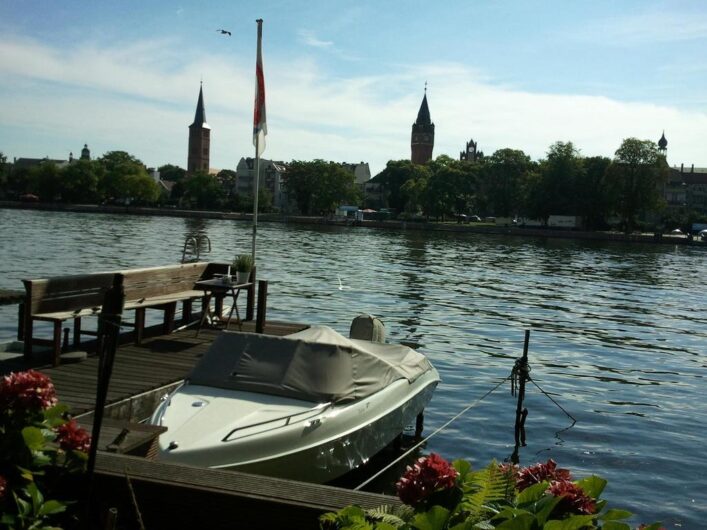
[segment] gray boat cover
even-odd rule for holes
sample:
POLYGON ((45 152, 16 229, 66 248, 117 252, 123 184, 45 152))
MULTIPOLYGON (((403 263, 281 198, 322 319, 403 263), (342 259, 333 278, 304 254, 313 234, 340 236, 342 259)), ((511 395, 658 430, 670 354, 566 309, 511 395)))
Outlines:
POLYGON ((364 398, 384 388, 394 381, 404 378, 411 382, 432 368, 425 356, 406 346, 377 343, 346 338, 327 326, 313 326, 300 332, 282 337, 248 333, 223 331, 189 375, 190 384, 284 396, 317 403, 328 402, 348 402, 364 398))

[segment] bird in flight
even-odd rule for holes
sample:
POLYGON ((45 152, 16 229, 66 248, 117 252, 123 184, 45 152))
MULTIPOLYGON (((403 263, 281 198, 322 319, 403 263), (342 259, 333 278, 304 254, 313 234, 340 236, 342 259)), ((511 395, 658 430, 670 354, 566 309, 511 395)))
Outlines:
POLYGON ((223 29, 217 29, 216 31, 221 33, 222 34, 226 35, 231 36, 231 32, 227 30, 223 29))

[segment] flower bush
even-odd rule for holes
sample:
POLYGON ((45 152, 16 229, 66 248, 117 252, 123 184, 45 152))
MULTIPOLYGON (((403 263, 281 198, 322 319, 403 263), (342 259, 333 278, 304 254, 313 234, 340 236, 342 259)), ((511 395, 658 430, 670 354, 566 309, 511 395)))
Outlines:
POLYGON ((76 491, 66 487, 70 478, 79 478, 85 469, 90 441, 88 433, 73 420, 68 418, 68 407, 58 403, 54 385, 48 377, 39 372, 29 370, 0 377, 0 529, 48 529, 75 525, 77 520, 69 508, 75 503, 63 497, 76 491))
MULTIPOLYGON (((409 467, 395 486, 403 506, 364 510, 357 506, 349 506, 336 513, 325 514, 320 519, 321 528, 327 530, 470 530, 474 529, 533 530, 578 530, 583 529, 632 530, 626 521, 632 515, 629 511, 607 508, 607 501, 599 498, 607 482, 596 475, 574 482, 569 470, 561 468, 552 460, 523 468, 508 464, 498 465, 494 462, 484 469, 473 472, 469 463, 461 460, 450 464, 435 453, 417 460, 409 467)), ((638 530, 662 530, 660 523, 640 525, 638 530)))

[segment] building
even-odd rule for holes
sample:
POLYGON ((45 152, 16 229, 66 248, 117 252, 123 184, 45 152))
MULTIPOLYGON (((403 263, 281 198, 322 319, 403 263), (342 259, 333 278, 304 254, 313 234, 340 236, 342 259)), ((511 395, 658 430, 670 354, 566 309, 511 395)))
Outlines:
MULTIPOLYGON (((689 168, 682 163, 679 168, 675 165, 670 169, 667 180, 664 185, 663 194, 668 210, 696 212, 703 215, 707 215, 707 168, 695 167, 693 163, 689 168)), ((668 142, 663 131, 658 143, 658 152, 667 159, 667 150, 668 142)))
POLYGON ((371 174, 369 164, 364 162, 356 163, 347 163, 345 162, 340 164, 343 168, 350 172, 354 175, 355 183, 357 186, 362 187, 367 181, 371 179, 371 174))
MULTIPOLYGON (((280 161, 274 161, 260 158, 259 186, 259 190, 265 189, 272 195, 273 207, 282 211, 286 210, 287 202, 287 196, 285 188, 285 183, 287 167, 285 163, 280 161)), ((242 196, 252 196, 256 171, 254 158, 248 157, 246 158, 241 158, 237 166, 236 171, 235 193, 242 196)))
POLYGON ((411 146, 411 162, 418 164, 424 164, 432 159, 434 140, 434 134, 435 126, 431 119, 426 96, 426 86, 425 92, 418 114, 416 122, 412 125, 411 146))
POLYGON ((478 150, 478 143, 471 139, 466 144, 465 150, 460 152, 460 160, 464 160, 474 162, 480 159, 484 156, 482 151, 478 150))
POLYGON ((201 171, 208 173, 209 169, 210 151, 210 128, 206 121, 203 94, 203 86, 200 86, 199 94, 194 121, 189 127, 189 136, 188 155, 187 172, 190 174, 201 171))

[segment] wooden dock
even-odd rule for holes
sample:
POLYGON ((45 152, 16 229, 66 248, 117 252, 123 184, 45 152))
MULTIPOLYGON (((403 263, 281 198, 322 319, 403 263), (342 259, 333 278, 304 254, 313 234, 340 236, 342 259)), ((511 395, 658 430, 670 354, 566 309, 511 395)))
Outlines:
MULTIPOLYGON (((193 327, 167 335, 157 335, 145 338, 139 346, 127 341, 118 348, 108 391, 106 414, 100 439, 94 484, 97 510, 102 514, 112 507, 118 510, 119 527, 129 528, 138 527, 137 510, 148 528, 237 528, 262 529, 279 528, 318 529, 318 516, 354 503, 369 509, 385 504, 400 504, 394 497, 327 486, 252 475, 231 471, 206 469, 155 462, 148 457, 154 452, 154 440, 163 428, 135 423, 149 415, 162 395, 185 378, 213 341, 219 330, 204 327, 198 335, 193 327)), ((48 358, 46 363, 29 363, 22 356, 0 362, 0 374, 32 368, 52 377, 60 402, 68 405, 81 424, 90 429, 95 401, 99 357, 89 355, 86 359, 53 367, 48 358)), ((263 333, 282 336, 304 329, 304 324, 267 321, 263 333)), ((245 321, 240 326, 241 331, 255 332, 255 321, 245 321)), ((239 325, 232 322, 230 329, 239 329, 239 325)))

